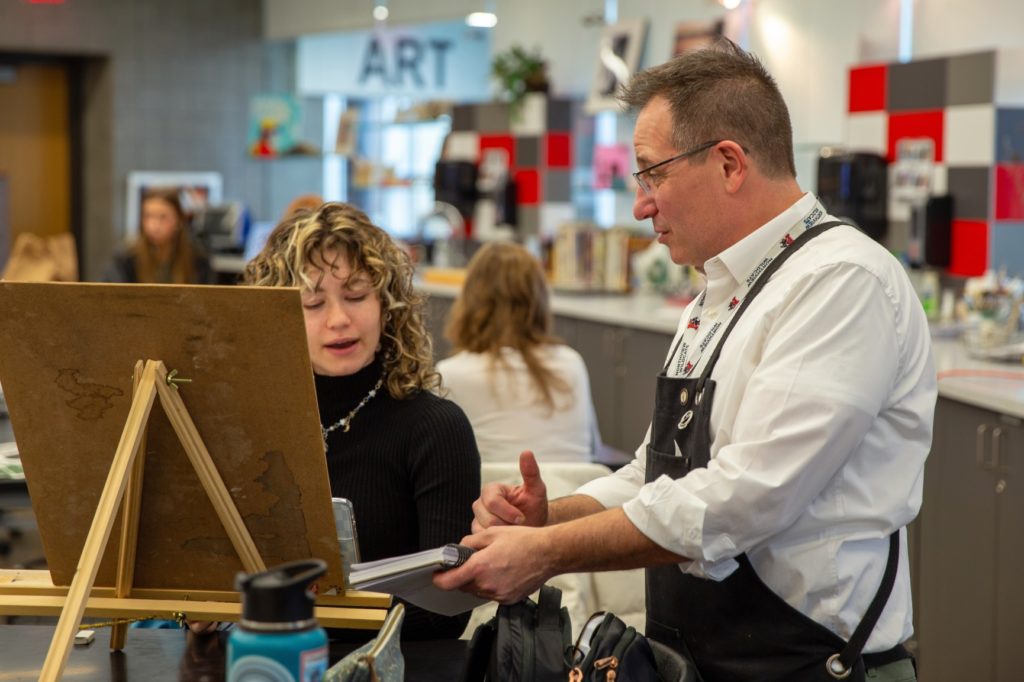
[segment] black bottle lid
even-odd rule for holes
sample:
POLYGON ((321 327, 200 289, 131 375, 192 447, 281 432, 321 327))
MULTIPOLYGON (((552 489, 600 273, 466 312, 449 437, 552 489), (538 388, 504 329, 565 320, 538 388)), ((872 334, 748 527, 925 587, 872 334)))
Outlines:
POLYGON ((237 573, 235 586, 242 594, 242 614, 243 626, 266 624, 280 626, 267 629, 291 629, 313 624, 307 622, 313 620, 315 596, 308 588, 311 583, 326 572, 326 563, 319 559, 306 559, 279 565, 263 572, 251 574, 237 573))

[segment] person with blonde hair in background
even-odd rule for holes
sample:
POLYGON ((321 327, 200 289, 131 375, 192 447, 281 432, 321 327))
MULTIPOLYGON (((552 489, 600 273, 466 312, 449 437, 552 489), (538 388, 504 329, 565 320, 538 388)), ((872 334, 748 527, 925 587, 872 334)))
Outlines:
MULTIPOLYGON (((365 213, 346 203, 327 203, 312 211, 299 211, 275 227, 261 253, 246 266, 244 283, 258 286, 299 287, 324 439, 332 495, 351 500, 357 520, 361 560, 368 561, 408 554, 457 541, 470 530, 472 503, 480 492, 480 461, 469 422, 457 405, 432 393, 440 379, 433 366, 431 344, 423 320, 423 298, 412 286, 413 269, 409 259, 384 230, 372 224, 365 213)), ((402 639, 458 638, 470 614, 451 617, 437 615, 407 604, 402 639)), ((365 641, 365 632, 331 632, 332 637, 365 641)))
POLYGON ((473 426, 481 456, 484 462, 516 462, 525 442, 534 449, 539 461, 589 461, 600 443, 586 367, 581 356, 553 335, 548 286, 539 262, 524 248, 512 243, 490 243, 481 248, 469 263, 466 281, 452 309, 445 332, 454 347, 455 355, 438 363, 448 397, 462 407, 473 426))
POLYGON ((208 258, 192 240, 177 188, 153 188, 145 191, 142 198, 140 213, 140 233, 138 238, 126 248, 117 253, 104 275, 103 280, 109 282, 142 283, 207 284, 215 280, 208 258))
POLYGON ((286 207, 281 216, 282 221, 287 220, 300 211, 314 211, 324 204, 324 198, 318 194, 312 193, 307 193, 296 196, 286 207))

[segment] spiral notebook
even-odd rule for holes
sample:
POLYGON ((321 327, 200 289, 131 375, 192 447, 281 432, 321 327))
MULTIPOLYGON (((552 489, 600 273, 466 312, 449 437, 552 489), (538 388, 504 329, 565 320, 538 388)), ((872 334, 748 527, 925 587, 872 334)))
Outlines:
POLYGON ((452 543, 443 546, 407 555, 354 564, 348 581, 352 589, 388 593, 427 610, 444 615, 452 616, 468 611, 488 601, 474 595, 459 591, 440 590, 433 585, 432 576, 437 570, 444 570, 462 565, 473 554, 473 549, 452 543))

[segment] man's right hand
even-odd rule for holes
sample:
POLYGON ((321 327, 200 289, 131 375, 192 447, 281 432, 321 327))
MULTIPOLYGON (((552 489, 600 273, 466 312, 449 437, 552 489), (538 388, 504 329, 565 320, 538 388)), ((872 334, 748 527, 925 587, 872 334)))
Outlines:
POLYGON ((484 486, 480 498, 473 503, 474 517, 472 525, 472 533, 478 533, 492 526, 509 525, 544 526, 548 519, 548 503, 545 485, 540 475, 539 468, 534 455, 531 451, 527 450, 521 453, 519 462, 522 481, 521 485, 511 486, 500 483, 489 483, 484 486))

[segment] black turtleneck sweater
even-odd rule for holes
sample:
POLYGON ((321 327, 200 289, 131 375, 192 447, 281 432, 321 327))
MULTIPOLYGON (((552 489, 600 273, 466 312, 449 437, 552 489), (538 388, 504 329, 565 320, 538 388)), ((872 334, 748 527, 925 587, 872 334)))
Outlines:
MULTIPOLYGON (((384 386, 352 417, 348 433, 338 427, 327 438, 327 462, 332 495, 349 499, 353 503, 362 562, 407 554, 458 541, 470 532, 473 502, 480 494, 480 459, 471 426, 459 406, 424 390, 405 400, 394 399, 384 386)), ((348 414, 370 391, 381 376, 382 366, 376 361, 354 375, 339 377, 314 376, 321 422, 326 428, 348 414)), ((448 618, 407 604, 402 631, 402 639, 434 639, 459 637, 468 622, 469 614, 448 618)), ((337 631, 331 635, 351 638, 337 631)))

